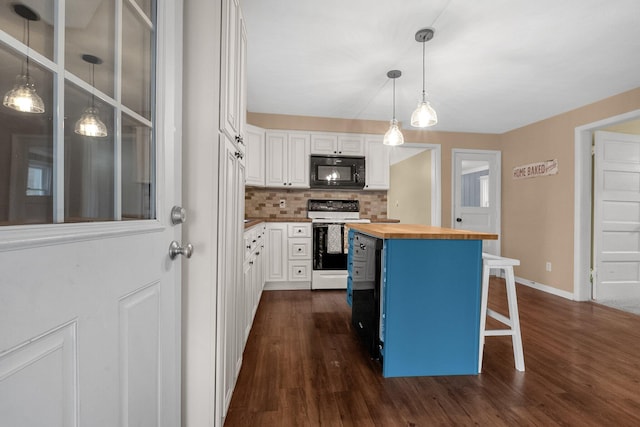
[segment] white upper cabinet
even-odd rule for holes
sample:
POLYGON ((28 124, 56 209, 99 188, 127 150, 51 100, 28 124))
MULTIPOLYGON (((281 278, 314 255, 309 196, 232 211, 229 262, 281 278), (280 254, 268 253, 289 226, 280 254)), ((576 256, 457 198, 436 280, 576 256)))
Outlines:
POLYGON ((245 26, 238 0, 223 1, 222 20, 222 59, 220 89, 221 100, 220 105, 220 129, 244 152, 244 126, 246 115, 246 48, 247 42, 245 26))
POLYGON ((383 136, 370 136, 366 138, 366 162, 365 166, 366 170, 365 190, 389 190, 389 147, 383 145, 383 136))
POLYGON ((361 135, 349 135, 327 134, 311 134, 311 154, 334 155, 360 156, 364 155, 364 137, 361 135))
POLYGON ((365 155, 365 146, 364 137, 361 135, 339 135, 337 148, 338 152, 337 154, 346 155, 357 156, 361 156, 365 155))
POLYGON ((260 187, 265 187, 265 130, 251 125, 246 125, 245 134, 246 152, 245 156, 246 170, 246 185, 260 187))
POLYGON ((309 188, 309 166, 310 138, 309 134, 303 133, 272 131, 267 131, 265 147, 266 151, 266 173, 265 184, 268 187, 281 188, 309 188))
POLYGON ((389 190, 389 147, 382 144, 382 135, 367 135, 361 134, 345 135, 288 131, 265 131, 253 126, 247 126, 247 185, 277 188, 309 188, 309 154, 334 155, 360 155, 366 158, 366 179, 365 190, 389 190))
POLYGON ((309 188, 310 149, 309 136, 308 134, 301 134, 289 133, 288 155, 289 177, 289 187, 298 188, 309 188))

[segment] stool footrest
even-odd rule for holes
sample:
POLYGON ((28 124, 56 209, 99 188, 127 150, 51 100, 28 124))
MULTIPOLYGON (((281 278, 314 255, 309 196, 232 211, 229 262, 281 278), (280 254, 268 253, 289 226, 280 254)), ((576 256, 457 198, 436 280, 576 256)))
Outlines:
POLYGON ((507 317, 491 309, 487 309, 487 315, 495 319, 508 326, 512 327, 513 325, 512 320, 507 317))
POLYGON ((484 335, 485 336, 505 336, 514 335, 514 331, 510 329, 503 329, 499 330, 485 330, 484 335))

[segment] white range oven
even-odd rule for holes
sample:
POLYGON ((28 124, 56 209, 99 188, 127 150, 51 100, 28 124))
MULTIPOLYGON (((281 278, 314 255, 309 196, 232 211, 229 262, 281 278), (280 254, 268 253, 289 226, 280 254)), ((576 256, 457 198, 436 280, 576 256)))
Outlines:
POLYGON ((344 224, 349 223, 370 223, 369 219, 360 219, 359 200, 339 200, 309 199, 308 204, 308 218, 312 219, 313 255, 313 265, 311 289, 346 289, 348 276, 347 271, 348 237, 344 224))

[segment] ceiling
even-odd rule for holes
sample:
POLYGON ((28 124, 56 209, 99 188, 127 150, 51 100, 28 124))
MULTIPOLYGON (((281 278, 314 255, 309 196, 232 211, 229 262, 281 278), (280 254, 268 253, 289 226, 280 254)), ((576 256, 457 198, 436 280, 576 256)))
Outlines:
POLYGON ((440 121, 432 130, 491 133, 502 133, 640 86, 640 0, 548 0, 526 1, 500 0, 326 0, 319 2, 307 0, 240 0, 246 22, 248 42, 247 76, 248 82, 248 111, 254 112, 354 119, 390 120, 392 115, 392 83, 385 75, 390 69, 402 70, 402 76, 396 80, 396 116, 406 129, 422 89, 422 44, 414 40, 416 31, 429 26, 435 30, 435 37, 426 44, 426 91, 440 121))

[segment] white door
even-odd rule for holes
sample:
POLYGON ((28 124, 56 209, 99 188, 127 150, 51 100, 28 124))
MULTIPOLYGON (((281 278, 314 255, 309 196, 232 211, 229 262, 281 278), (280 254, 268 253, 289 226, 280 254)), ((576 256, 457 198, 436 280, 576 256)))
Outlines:
MULTIPOLYGON (((171 2, 160 1, 155 20, 153 2, 134 2, 92 2, 93 13, 68 13, 65 29, 65 10, 52 13, 47 6, 36 12, 42 19, 29 24, 33 43, 28 50, 22 38, 23 20, 8 7, 0 11, 0 63, 0 81, 20 71, 26 54, 30 55, 31 74, 46 111, 41 114, 14 111, 0 105, 0 170, 12 172, 0 177, 0 329, 0 424, 8 426, 175 426, 180 424, 180 270, 182 257, 171 260, 168 251, 171 240, 180 242, 181 226, 171 224, 169 210, 180 201, 181 167, 179 75, 181 38, 171 17, 179 16, 180 6, 171 2), (96 137, 74 133, 74 125, 89 102, 97 105, 108 136, 96 137), (6 155, 13 147, 25 142, 27 157, 6 155), (81 60, 81 53, 101 57, 101 63, 91 65, 81 60), (163 31, 156 35, 155 22, 163 22, 163 31), (51 40, 41 45, 36 40, 51 40)), ((67 11, 78 10, 80 1, 66 0, 67 11)))
MULTIPOLYGON (((452 152, 453 172, 452 187, 453 191, 452 200, 452 228, 492 233, 500 235, 500 212, 501 164, 501 155, 500 151, 454 149, 452 152)), ((483 251, 500 256, 500 240, 483 240, 483 251)))
POLYGON ((594 217, 594 251, 595 279, 593 285, 593 296, 596 300, 640 297, 640 135, 631 135, 607 132, 595 132, 594 217))

